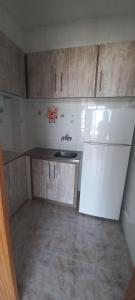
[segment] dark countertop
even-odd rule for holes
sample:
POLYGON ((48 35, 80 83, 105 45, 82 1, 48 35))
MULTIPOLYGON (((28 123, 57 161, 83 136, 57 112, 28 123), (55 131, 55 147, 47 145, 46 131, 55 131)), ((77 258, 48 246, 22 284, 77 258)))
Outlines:
POLYGON ((22 156, 23 154, 24 156, 24 152, 22 155, 22 153, 18 153, 13 151, 3 151, 3 158, 4 164, 6 164, 22 156))
MULTIPOLYGON (((38 159, 54 161, 60 162, 73 163, 78 163, 81 161, 83 152, 81 151, 71 151, 77 153, 77 156, 74 158, 70 158, 72 159, 67 158, 55 157, 54 154, 61 150, 55 149, 38 148, 34 148, 30 150, 22 153, 17 153, 13 151, 3 151, 3 156, 4 164, 6 164, 24 155, 31 157, 29 158, 34 158, 38 159)), ((71 152, 70 150, 69 152, 71 152)))
POLYGON ((61 150, 55 149, 51 149, 39 148, 35 148, 31 150, 26 152, 25 155, 26 155, 32 158, 39 159, 54 161, 60 162, 73 163, 79 163, 81 161, 82 157, 82 152, 80 151, 75 151, 73 150, 68 152, 73 152, 77 153, 77 156, 74 158, 68 158, 58 157, 54 156, 55 153, 61 150))

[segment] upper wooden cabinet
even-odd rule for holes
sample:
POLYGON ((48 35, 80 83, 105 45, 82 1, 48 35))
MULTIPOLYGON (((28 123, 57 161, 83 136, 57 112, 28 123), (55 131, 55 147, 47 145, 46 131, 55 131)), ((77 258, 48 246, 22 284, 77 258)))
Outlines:
POLYGON ((96 92, 96 97, 108 97, 131 96, 135 96, 135 41, 131 42, 101 45, 100 47, 98 67, 98 72, 96 92))
POLYGON ((20 49, 10 40, 1 32, 0 33, 0 90, 6 92, 14 94, 20 96, 25 97, 26 95, 25 73, 25 59, 23 51, 20 49))
POLYGON ((92 97, 94 96, 95 88, 96 72, 97 60, 98 50, 98 46, 88 46, 84 47, 80 47, 72 48, 65 49, 65 58, 61 72, 61 92, 60 96, 63 97, 92 97))
POLYGON ((87 46, 85 47, 72 48, 32 53, 28 54, 27 58, 28 78, 28 94, 30 98, 42 98, 77 97, 93 97, 94 95, 96 73, 98 46, 87 46))
POLYGON ((74 97, 112 97, 135 96, 135 41, 131 42, 107 44, 99 46, 91 46, 71 48, 33 53, 28 54, 28 95, 32 98, 51 98, 74 97))
POLYGON ((54 94, 56 89, 56 78, 55 67, 53 62, 54 60, 52 51, 44 51, 46 52, 32 53, 27 55, 27 59, 28 81, 28 96, 32 98, 41 98, 45 97, 45 95, 49 97, 49 98, 53 97, 54 94))

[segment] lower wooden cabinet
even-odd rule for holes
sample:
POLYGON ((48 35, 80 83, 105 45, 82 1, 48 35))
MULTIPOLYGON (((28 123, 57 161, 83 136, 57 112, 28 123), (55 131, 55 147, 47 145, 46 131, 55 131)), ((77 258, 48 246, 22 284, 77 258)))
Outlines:
POLYGON ((6 186, 6 190, 7 198, 9 209, 9 216, 11 217, 15 212, 24 202, 29 197, 28 190, 27 178, 28 162, 28 158, 27 158, 24 156, 21 157, 16 159, 4 165, 5 180, 6 186))
POLYGON ((76 178, 75 169, 75 165, 73 164, 64 163, 54 162, 52 165, 53 183, 53 199, 56 201, 58 201, 72 204, 74 199, 75 185, 75 176, 76 178))
POLYGON ((49 199, 53 199, 52 186, 51 166, 51 162, 49 161, 42 160, 36 159, 32 159, 32 187, 33 197, 36 197, 49 199))
POLYGON ((46 199, 53 200, 58 202, 70 204, 74 204, 75 206, 77 196, 77 192, 78 170, 78 166, 77 164, 73 164, 60 162, 56 162, 37 159, 32 159, 32 179, 33 197, 46 199))

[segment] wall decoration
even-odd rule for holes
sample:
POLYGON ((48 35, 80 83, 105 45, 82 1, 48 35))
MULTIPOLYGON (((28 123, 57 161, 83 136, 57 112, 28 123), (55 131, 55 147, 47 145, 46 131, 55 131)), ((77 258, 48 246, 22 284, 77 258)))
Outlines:
POLYGON ((48 107, 47 113, 47 117, 49 121, 49 123, 55 123, 55 122, 58 117, 58 108, 56 106, 52 105, 53 106, 48 107))

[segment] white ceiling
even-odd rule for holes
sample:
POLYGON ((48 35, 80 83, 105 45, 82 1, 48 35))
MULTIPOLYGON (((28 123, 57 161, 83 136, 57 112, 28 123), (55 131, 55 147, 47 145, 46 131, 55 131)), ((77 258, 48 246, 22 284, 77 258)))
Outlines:
POLYGON ((24 29, 29 30, 37 28, 41 26, 52 25, 67 22, 91 18, 99 16, 106 16, 124 14, 135 14, 135 0, 0 0, 0 2, 8 8, 8 9, 16 19, 19 24, 23 26, 24 29))

